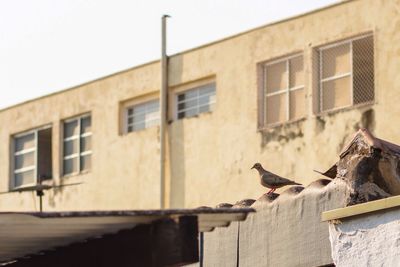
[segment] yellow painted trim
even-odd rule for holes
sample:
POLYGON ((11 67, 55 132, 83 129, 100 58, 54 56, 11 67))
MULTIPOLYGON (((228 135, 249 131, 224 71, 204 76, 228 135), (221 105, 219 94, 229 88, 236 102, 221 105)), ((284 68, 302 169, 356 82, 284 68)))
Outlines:
POLYGON ((322 221, 327 221, 336 220, 340 219, 354 216, 373 212, 387 209, 395 207, 400 207, 400 196, 395 196, 387 198, 378 200, 360 204, 343 208, 336 209, 328 211, 323 212, 321 217, 322 221))

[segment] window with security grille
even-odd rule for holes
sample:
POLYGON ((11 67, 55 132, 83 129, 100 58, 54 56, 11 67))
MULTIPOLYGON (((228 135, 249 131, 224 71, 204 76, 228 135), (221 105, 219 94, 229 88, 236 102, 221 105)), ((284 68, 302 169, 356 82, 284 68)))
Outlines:
POLYGON ((180 119, 187 117, 191 117, 204 112, 209 112, 213 110, 216 102, 216 86, 214 82, 209 84, 194 88, 186 91, 177 95, 177 118, 180 119))
POLYGON ((50 127, 41 128, 33 130, 14 136, 13 141, 13 175, 12 184, 14 188, 29 185, 34 185, 43 180, 52 178, 52 132, 50 127))
POLYGON ((348 40, 320 48, 318 52, 319 54, 319 109, 321 112, 334 110, 359 104, 368 103, 374 101, 374 51, 373 36, 369 35, 348 40))
POLYGON ((160 122, 159 105, 159 101, 155 100, 147 102, 131 106, 126 108, 126 132, 130 132, 139 130, 147 128, 153 126, 158 125, 160 122))
POLYGON ((82 116, 64 121, 63 128, 64 132, 63 141, 63 174, 68 175, 77 174, 83 171, 91 170, 92 144, 92 138, 91 115, 84 115, 82 116))
POLYGON ((264 112, 263 117, 264 125, 268 126, 294 120, 299 119, 305 116, 305 98, 304 75, 303 55, 295 55, 290 57, 267 63, 263 65, 263 77, 264 83, 263 89, 264 101, 263 99, 264 112))

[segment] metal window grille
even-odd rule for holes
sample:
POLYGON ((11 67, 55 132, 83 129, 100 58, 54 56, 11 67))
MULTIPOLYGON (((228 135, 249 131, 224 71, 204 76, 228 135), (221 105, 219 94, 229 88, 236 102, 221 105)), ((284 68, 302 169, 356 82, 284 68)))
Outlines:
POLYGON ((126 110, 126 131, 129 132, 135 131, 147 128, 156 125, 160 124, 159 102, 156 100, 140 104, 129 107, 126 110))
POLYGON ((185 117, 191 117, 196 115, 200 113, 212 111, 216 102, 216 87, 214 82, 210 84, 204 85, 187 91, 183 93, 177 95, 177 118, 181 119, 185 117))
POLYGON ((372 34, 366 36, 362 36, 319 48, 318 52, 319 56, 319 111, 321 112, 334 110, 359 104, 372 102, 374 99, 374 47, 372 34))
POLYGON ((295 55, 280 60, 266 63, 263 67, 264 76, 264 123, 268 126, 298 119, 304 117, 305 113, 305 99, 304 76, 304 64, 302 55, 295 55))
POLYGON ((64 142, 63 157, 63 175, 69 175, 78 173, 82 171, 88 170, 91 168, 92 142, 91 119, 91 115, 85 115, 80 117, 68 120, 64 122, 64 137, 63 144, 64 142))

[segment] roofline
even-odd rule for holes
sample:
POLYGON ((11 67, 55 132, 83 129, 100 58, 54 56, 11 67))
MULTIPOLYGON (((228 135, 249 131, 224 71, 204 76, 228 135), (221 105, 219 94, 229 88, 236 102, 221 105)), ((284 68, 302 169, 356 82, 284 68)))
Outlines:
POLYGON ((107 79, 114 76, 140 68, 159 62, 161 60, 153 60, 151 61, 146 63, 140 64, 130 68, 118 71, 108 75, 81 83, 68 88, 57 91, 34 98, 25 101, 0 109, 0 113, 10 109, 12 109, 35 101, 49 97, 63 93, 76 89, 80 87, 94 83, 103 80, 107 79))
POLYGON ((251 29, 232 35, 224 38, 218 39, 209 43, 192 48, 176 53, 170 56, 171 57, 176 56, 197 50, 223 42, 244 35, 257 31, 261 29, 287 22, 293 20, 310 15, 316 13, 344 4, 355 1, 360 1, 358 0, 336 0, 341 2, 334 3, 320 8, 319 8, 311 10, 307 12, 301 13, 297 15, 290 16, 286 18, 279 20, 273 21, 251 29))
POLYGON ((76 211, 61 211, 39 212, 32 212, 26 211, 18 212, 10 211, 0 212, 0 215, 25 215, 32 216, 40 218, 65 218, 88 217, 109 217, 138 216, 160 216, 183 215, 193 215, 216 214, 222 214, 253 213, 257 211, 250 207, 240 207, 228 208, 222 207, 224 208, 200 208, 178 209, 160 209, 138 210, 110 210, 76 211))
POLYGON ((355 205, 342 208, 335 209, 323 212, 321 216, 321 221, 330 221, 348 219, 348 218, 363 215, 370 215, 371 213, 378 212, 390 209, 399 208, 400 206, 400 196, 399 195, 381 199, 372 201, 355 205))
MULTIPOLYGON (((219 39, 215 41, 176 53, 169 56, 170 58, 205 48, 229 40, 257 31, 261 29, 283 23, 316 13, 338 6, 344 4, 359 0, 337 0, 341 2, 334 3, 329 5, 296 15, 292 16, 279 20, 271 22, 227 37, 219 39)), ((156 60, 153 60, 146 63, 140 64, 127 69, 121 70, 105 76, 98 78, 64 89, 47 94, 31 99, 0 109, 0 113, 35 101, 73 90, 86 85, 93 83, 127 72, 150 65, 160 62, 160 58, 156 60)))

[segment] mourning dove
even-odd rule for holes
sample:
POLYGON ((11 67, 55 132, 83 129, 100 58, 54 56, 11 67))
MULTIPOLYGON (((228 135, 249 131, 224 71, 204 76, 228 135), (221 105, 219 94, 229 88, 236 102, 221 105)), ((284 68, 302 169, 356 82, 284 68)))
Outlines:
POLYGON ((302 185, 293 181, 279 176, 264 169, 260 163, 255 163, 253 167, 250 169, 256 169, 259 173, 261 180, 261 185, 264 185, 263 186, 271 189, 267 194, 273 193, 276 189, 284 186, 291 185, 302 185))

